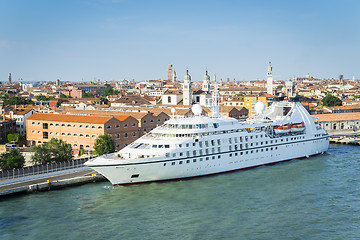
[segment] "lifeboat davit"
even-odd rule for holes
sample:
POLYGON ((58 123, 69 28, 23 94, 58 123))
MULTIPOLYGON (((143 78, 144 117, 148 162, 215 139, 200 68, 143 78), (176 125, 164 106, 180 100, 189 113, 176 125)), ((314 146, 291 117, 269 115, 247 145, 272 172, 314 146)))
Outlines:
POLYGON ((302 121, 301 123, 293 124, 291 127, 291 132, 300 132, 304 131, 305 127, 304 123, 302 121))
POLYGON ((291 126, 288 124, 284 125, 276 126, 274 130, 276 134, 285 134, 290 132, 291 130, 291 126))

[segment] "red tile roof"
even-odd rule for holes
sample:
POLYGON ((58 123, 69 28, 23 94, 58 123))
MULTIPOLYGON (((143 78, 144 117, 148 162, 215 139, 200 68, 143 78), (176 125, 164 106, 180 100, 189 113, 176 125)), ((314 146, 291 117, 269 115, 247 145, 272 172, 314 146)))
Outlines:
POLYGON ((322 114, 313 115, 311 116, 317 118, 317 121, 320 122, 340 121, 359 120, 360 122, 360 112, 353 112, 349 113, 340 113, 322 114))
POLYGON ((92 123, 103 124, 107 122, 114 117, 110 116, 94 116, 80 115, 60 114, 54 114, 40 113, 36 113, 34 114, 27 119, 32 120, 41 120, 48 121, 69 122, 75 122, 88 123, 92 123))

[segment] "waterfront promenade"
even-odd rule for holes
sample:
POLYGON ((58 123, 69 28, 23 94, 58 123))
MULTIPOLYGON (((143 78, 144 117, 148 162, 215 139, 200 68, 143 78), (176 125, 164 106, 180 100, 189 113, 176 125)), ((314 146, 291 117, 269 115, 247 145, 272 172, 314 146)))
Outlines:
POLYGON ((87 182, 96 181, 101 181, 105 179, 93 170, 87 167, 78 168, 70 170, 54 172, 55 173, 46 174, 15 179, 2 181, 0 183, 0 198, 9 195, 31 192, 36 191, 43 191, 48 190, 55 189, 68 186, 82 184, 87 182))

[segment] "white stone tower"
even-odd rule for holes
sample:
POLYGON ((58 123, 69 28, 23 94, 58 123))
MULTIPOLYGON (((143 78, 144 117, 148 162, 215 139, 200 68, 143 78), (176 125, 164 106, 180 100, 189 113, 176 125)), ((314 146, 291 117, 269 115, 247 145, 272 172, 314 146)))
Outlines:
POLYGON ((204 76, 202 88, 202 91, 207 92, 210 90, 210 78, 208 74, 208 72, 206 69, 206 74, 204 76))
POLYGON ((176 82, 176 73, 174 69, 173 74, 173 82, 176 82))
POLYGON ((188 69, 184 78, 183 91, 183 105, 192 105, 192 88, 191 77, 188 72, 188 69))
POLYGON ((173 68, 172 64, 169 64, 168 67, 168 81, 173 81, 173 68))
POLYGON ((273 95, 273 80, 272 69, 271 62, 269 62, 269 65, 267 71, 267 93, 273 95))

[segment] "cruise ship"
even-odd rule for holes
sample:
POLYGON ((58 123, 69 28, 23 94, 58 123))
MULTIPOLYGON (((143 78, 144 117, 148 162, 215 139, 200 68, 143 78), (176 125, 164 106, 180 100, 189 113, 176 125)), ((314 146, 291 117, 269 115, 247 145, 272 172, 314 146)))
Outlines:
POLYGON ((329 136, 321 127, 296 98, 288 101, 278 98, 267 109, 262 101, 255 104, 256 113, 243 123, 233 118, 219 116, 219 108, 216 103, 212 108, 212 116, 202 116, 202 106, 197 104, 192 107, 194 117, 184 118, 173 117, 162 125, 154 129, 118 152, 98 157, 87 162, 85 164, 103 175, 114 185, 124 185, 157 181, 176 180, 223 173, 295 159, 306 158, 315 155, 324 153, 329 147, 329 136))

